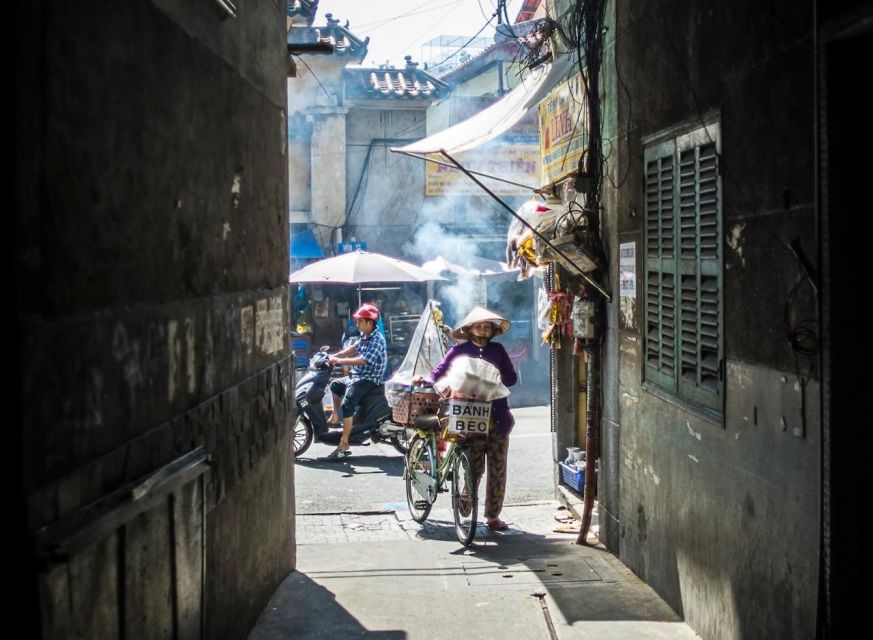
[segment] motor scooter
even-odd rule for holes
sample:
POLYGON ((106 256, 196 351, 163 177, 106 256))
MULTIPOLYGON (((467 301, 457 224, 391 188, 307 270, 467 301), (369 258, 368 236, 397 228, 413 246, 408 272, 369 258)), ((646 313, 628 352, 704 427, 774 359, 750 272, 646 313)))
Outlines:
MULTIPOLYGON (((297 416, 293 432, 293 449, 295 456, 302 455, 310 446, 313 440, 338 446, 342 433, 342 427, 328 424, 323 399, 334 369, 328 362, 328 347, 324 346, 312 356, 306 373, 295 385, 297 416)), ((358 404, 349 441, 353 444, 369 444, 368 441, 389 443, 401 453, 405 454, 409 448, 406 426, 392 422, 392 413, 385 396, 384 385, 378 385, 366 394, 358 404)))

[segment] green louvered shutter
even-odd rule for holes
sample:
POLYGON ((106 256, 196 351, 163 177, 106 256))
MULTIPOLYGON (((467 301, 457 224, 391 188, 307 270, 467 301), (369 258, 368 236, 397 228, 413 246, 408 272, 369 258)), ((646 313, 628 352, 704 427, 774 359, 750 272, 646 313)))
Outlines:
POLYGON ((645 158, 645 280, 645 379, 669 391, 676 392, 677 337, 676 332, 677 303, 676 298, 676 243, 674 145, 671 141, 646 150, 645 158))
POLYGON ((678 396, 720 411, 723 403, 722 364, 722 343, 721 208, 721 189, 718 165, 719 157, 718 139, 710 129, 708 136, 705 131, 686 137, 678 142, 679 284, 679 349, 678 396))

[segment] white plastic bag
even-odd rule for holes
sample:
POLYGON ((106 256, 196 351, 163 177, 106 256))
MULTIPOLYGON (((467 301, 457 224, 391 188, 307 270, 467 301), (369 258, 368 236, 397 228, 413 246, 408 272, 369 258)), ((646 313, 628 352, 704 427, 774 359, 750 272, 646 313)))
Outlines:
POLYGON ((460 356, 452 361, 448 371, 444 376, 435 382, 434 388, 444 395, 451 391, 471 400, 491 401, 496 399, 508 397, 510 393, 509 389, 502 383, 499 370, 492 364, 480 358, 473 358, 466 356, 460 356))

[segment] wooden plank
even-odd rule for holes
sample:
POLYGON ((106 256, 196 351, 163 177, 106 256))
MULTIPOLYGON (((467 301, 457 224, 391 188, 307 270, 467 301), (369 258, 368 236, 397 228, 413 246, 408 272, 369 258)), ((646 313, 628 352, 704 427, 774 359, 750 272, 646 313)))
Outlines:
POLYGON ((68 563, 57 566, 40 577, 40 589, 43 635, 48 640, 73 638, 114 639, 119 637, 120 617, 118 594, 118 536, 110 536, 83 550, 68 563))
POLYGON ((171 638, 173 634, 173 603, 172 556, 169 509, 167 500, 157 506, 137 516, 125 527, 124 624, 124 639, 129 640, 148 640, 152 638, 171 638))
POLYGON ((73 637, 70 604, 70 598, 67 565, 61 565, 40 576, 39 583, 39 590, 42 632, 44 640, 61 640, 73 637))
POLYGON ((173 498, 173 515, 176 585, 176 626, 178 640, 198 640, 201 636, 201 618, 203 595, 203 546, 204 542, 203 491, 204 482, 202 477, 180 488, 173 498))
POLYGON ((120 627, 120 614, 118 594, 118 535, 112 535, 100 541, 72 558, 69 565, 70 586, 74 632, 70 637, 114 640, 119 637, 120 627))

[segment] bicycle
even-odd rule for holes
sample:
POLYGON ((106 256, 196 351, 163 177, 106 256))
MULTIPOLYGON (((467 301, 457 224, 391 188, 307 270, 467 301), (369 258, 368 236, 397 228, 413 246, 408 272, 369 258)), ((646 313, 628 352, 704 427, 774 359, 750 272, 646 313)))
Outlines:
POLYGON ((477 524, 478 498, 472 449, 477 434, 486 434, 490 424, 490 403, 474 402, 455 398, 443 404, 443 416, 435 415, 417 416, 414 423, 415 434, 410 442, 406 460, 405 477, 407 501, 410 513, 414 521, 421 523, 426 520, 439 493, 449 491, 445 487, 446 481, 451 479, 452 508, 456 534, 463 546, 470 546, 475 535, 477 524), (440 439, 447 444, 445 454, 440 451, 440 439), (476 415, 472 419, 467 416, 459 417, 465 410, 476 415))

